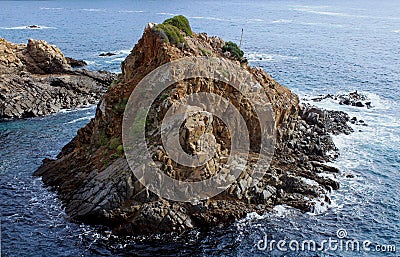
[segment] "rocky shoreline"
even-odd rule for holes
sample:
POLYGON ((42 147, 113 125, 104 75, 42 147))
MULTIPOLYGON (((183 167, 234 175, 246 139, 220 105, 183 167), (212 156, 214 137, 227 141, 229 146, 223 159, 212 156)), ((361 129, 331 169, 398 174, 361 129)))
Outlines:
POLYGON ((9 119, 35 117, 55 113, 63 109, 69 109, 97 103, 100 98, 106 91, 111 83, 116 79, 116 75, 112 73, 104 71, 90 71, 82 69, 74 70, 71 65, 75 67, 82 67, 84 62, 64 57, 63 53, 55 46, 49 44, 42 40, 38 40, 30 39, 27 45, 23 44, 14 44, 9 42, 4 39, 0 39, 0 119, 9 119))
MULTIPOLYGON (((327 164, 338 156, 338 150, 331 139, 332 134, 351 133, 352 129, 348 124, 349 116, 343 112, 322 110, 312 106, 300 104, 297 96, 274 80, 263 69, 250 67, 240 56, 235 56, 235 52, 227 53, 225 41, 217 37, 210 37, 205 34, 188 33, 187 27, 183 28, 177 25, 172 28, 166 23, 161 26, 150 24, 145 29, 142 37, 122 64, 122 74, 119 81, 108 90, 98 105, 95 118, 86 126, 80 129, 76 137, 64 147, 55 160, 46 159, 34 175, 42 177, 44 183, 56 191, 63 204, 68 215, 74 220, 94 224, 103 224, 121 234, 149 234, 169 232, 181 232, 195 228, 205 229, 234 221, 251 212, 264 213, 279 204, 290 205, 303 211, 317 213, 328 206, 330 202, 330 192, 339 188, 339 184, 335 178, 341 176, 338 169, 327 164), (194 203, 173 201, 161 198, 147 189, 132 172, 125 157, 122 142, 122 122, 126 101, 131 93, 144 76, 161 65, 185 57, 198 57, 205 56, 222 58, 240 66, 251 74, 264 89, 271 103, 275 120, 276 144, 271 164, 265 166, 266 174, 256 185, 252 184, 251 177, 253 160, 249 159, 245 169, 230 187, 218 195, 208 199, 194 203), (169 31, 175 31, 176 28, 184 40, 170 37, 169 31)), ((165 91, 163 95, 154 102, 154 111, 148 118, 154 122, 145 125, 152 133, 151 141, 154 162, 168 175, 175 178, 191 176, 191 171, 176 165, 156 139, 160 132, 157 126, 169 107, 177 100, 191 93, 204 92, 225 96, 237 107, 245 118, 247 125, 253 133, 252 138, 258 138, 257 123, 250 107, 239 94, 222 83, 208 80, 195 79, 184 81, 165 91)), ((195 172, 201 178, 223 171, 229 133, 224 133, 225 127, 215 119, 212 123, 206 124, 201 130, 191 127, 184 127, 185 135, 193 135, 181 141, 182 148, 191 149, 197 144, 197 139, 206 131, 212 131, 220 147, 216 154, 205 166, 195 172)), ((252 150, 252 154, 257 157, 257 150, 252 150)))

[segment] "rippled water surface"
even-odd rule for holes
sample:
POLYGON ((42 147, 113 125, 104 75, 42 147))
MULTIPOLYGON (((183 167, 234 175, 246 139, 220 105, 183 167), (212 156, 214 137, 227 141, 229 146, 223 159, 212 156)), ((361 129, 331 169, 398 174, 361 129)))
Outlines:
MULTIPOLYGON (((23 43, 29 38, 44 39, 57 46, 68 56, 88 61, 90 69, 100 69, 119 71, 119 65, 140 37, 147 22, 161 22, 175 14, 183 14, 188 17, 194 31, 220 36, 224 39, 239 42, 242 27, 244 31, 242 47, 252 65, 261 66, 281 83, 289 87, 303 98, 325 93, 341 93, 356 90, 363 92, 371 99, 374 108, 368 110, 340 106, 329 100, 318 103, 321 107, 343 110, 367 123, 367 127, 355 127, 356 132, 348 136, 338 135, 334 139, 342 154, 335 163, 343 172, 340 189, 332 195, 333 203, 328 210, 317 215, 303 214, 284 206, 277 207, 274 212, 260 216, 251 214, 246 218, 226 228, 218 228, 208 233, 193 231, 188 234, 177 236, 122 238, 114 236, 104 228, 70 223, 54 193, 46 189, 39 178, 31 176, 44 157, 55 157, 60 150, 94 114, 95 107, 65 112, 47 117, 0 123, 1 256, 130 256, 134 255, 147 256, 165 255, 172 256, 194 255, 239 256, 269 255, 280 256, 375 256, 379 253, 351 252, 300 252, 259 251, 255 245, 266 235, 269 240, 300 240, 312 239, 318 242, 336 237, 337 229, 346 229, 348 240, 370 240, 375 245, 393 244, 400 248, 399 172, 400 168, 400 116, 399 111, 400 87, 400 1, 341 1, 253 1, 249 3, 234 1, 85 1, 0 1, 0 36, 12 42, 23 43), (118 55, 108 57, 98 57, 101 52, 113 52, 118 55), (26 25, 39 25, 42 29, 26 29, 26 25), (355 178, 346 178, 350 174, 355 178)), ((399 249, 396 253, 386 253, 381 256, 399 256, 399 249)))

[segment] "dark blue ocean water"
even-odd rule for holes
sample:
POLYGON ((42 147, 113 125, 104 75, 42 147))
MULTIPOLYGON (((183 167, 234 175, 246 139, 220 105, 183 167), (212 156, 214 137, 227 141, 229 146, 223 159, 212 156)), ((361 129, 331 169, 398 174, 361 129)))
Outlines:
POLYGON ((341 151, 341 155, 334 165, 340 167, 344 175, 352 174, 354 178, 340 178, 341 188, 332 194, 333 205, 317 214, 302 214, 285 206, 278 206, 274 212, 262 216, 252 215, 226 228, 218 228, 208 233, 193 232, 183 237, 137 238, 116 237, 103 228, 71 223, 61 208, 55 194, 44 188, 40 179, 31 176, 44 157, 54 157, 59 151, 94 114, 95 107, 61 113, 47 117, 0 123, 0 174, 1 256, 130 256, 134 255, 151 256, 161 255, 178 256, 192 255, 197 256, 269 256, 400 256, 400 211, 399 207, 400 183, 400 116, 399 112, 400 90, 400 1, 378 1, 366 0, 346 1, 342 0, 254 1, 247 3, 236 1, 85 1, 0 1, 0 36, 14 42, 26 43, 28 38, 44 39, 57 46, 68 56, 88 61, 90 69, 100 69, 119 71, 119 64, 129 52, 140 37, 147 22, 161 22, 175 14, 184 14, 189 18, 193 30, 219 36, 226 40, 239 41, 242 27, 244 31, 242 47, 252 65, 261 66, 281 83, 289 87, 303 98, 325 93, 343 93, 357 90, 367 94, 375 107, 369 110, 340 106, 328 100, 317 104, 326 108, 342 110, 367 122, 369 127, 355 127, 356 132, 347 136, 340 135, 333 138, 341 151), (260 251, 255 245, 266 235, 271 239, 289 241, 311 239, 317 242, 331 238, 337 239, 337 229, 346 229, 348 239, 372 242, 372 246, 393 244, 397 246, 397 253, 331 251, 327 252, 304 252, 260 251), (116 52, 117 56, 99 57, 100 52, 116 52), (32 30, 24 27, 34 24, 43 28, 32 30))

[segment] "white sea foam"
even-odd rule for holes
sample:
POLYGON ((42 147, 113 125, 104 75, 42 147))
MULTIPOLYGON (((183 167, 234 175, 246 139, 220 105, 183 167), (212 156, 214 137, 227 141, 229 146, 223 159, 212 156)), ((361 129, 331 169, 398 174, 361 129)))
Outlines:
MULTIPOLYGON (((341 24, 327 23, 311 22, 301 22, 298 24, 310 26, 328 27, 332 27, 341 28, 345 26, 341 24)), ((359 28, 352 28, 356 30, 359 28)))
MULTIPOLYGON (((339 168, 341 172, 338 176, 341 186, 338 191, 332 191, 331 196, 331 204, 328 206, 320 204, 316 202, 315 214, 322 212, 327 208, 331 209, 334 212, 339 212, 345 206, 359 204, 360 198, 375 191, 383 176, 388 176, 387 170, 379 168, 379 164, 376 163, 377 157, 377 149, 387 149, 384 151, 393 151, 390 149, 397 149, 400 144, 400 138, 398 135, 398 130, 400 126, 400 121, 391 110, 398 108, 398 104, 392 100, 383 97, 374 93, 359 91, 362 94, 372 103, 373 108, 370 109, 344 105, 339 105, 337 101, 328 98, 318 102, 309 101, 309 103, 325 109, 343 111, 349 114, 349 116, 364 120, 368 126, 363 126, 350 124, 355 131, 349 135, 341 134, 332 137, 334 143, 339 150, 340 154, 339 158, 333 162, 334 166, 339 168), (350 174, 354 176, 350 178, 345 178, 346 174, 350 174)), ((320 173, 319 176, 335 179, 335 174, 320 173)), ((331 92, 337 94, 346 94, 349 92, 331 92)))
MULTIPOLYGON (((77 108, 71 109, 62 109, 58 112, 61 113, 67 113, 81 111, 88 110, 92 110, 96 109, 97 105, 95 104, 91 104, 93 105, 88 105, 77 108)), ((58 113, 54 114, 54 115, 58 115, 56 114, 58 113)))
POLYGON ((65 123, 66 124, 72 124, 80 121, 87 120, 91 120, 89 119, 93 118, 92 114, 91 116, 87 116, 75 119, 69 122, 65 123))
POLYGON ((162 15, 174 16, 177 14, 165 12, 160 12, 155 14, 162 15))
MULTIPOLYGON (((115 55, 102 57, 105 58, 104 62, 110 64, 120 63, 120 62, 124 61, 127 56, 131 53, 131 49, 122 49, 113 51, 110 52, 115 53, 115 55)), ((117 70, 113 70, 113 72, 120 72, 119 69, 115 69, 117 70)))
POLYGON ((273 209, 274 214, 279 217, 284 217, 288 214, 291 213, 292 207, 290 207, 286 205, 276 205, 273 209))
MULTIPOLYGON (((324 173, 323 172, 315 174, 320 177, 328 178, 334 180, 336 180, 336 178, 334 174, 328 173, 324 173)), ((332 165, 332 163, 329 163, 330 166, 335 166, 337 165, 332 165)))
POLYGON ((262 19, 256 18, 252 18, 254 19, 248 19, 247 22, 248 23, 263 22, 265 21, 262 19))
POLYGON ((352 17, 356 15, 350 15, 350 14, 334 12, 324 11, 317 11, 309 9, 296 9, 294 10, 306 12, 314 14, 325 15, 331 16, 348 17, 352 17))
POLYGON ((190 16, 187 18, 192 19, 201 19, 208 20, 223 21, 230 21, 227 19, 219 18, 215 17, 211 17, 199 16, 190 16))
POLYGON ((296 11, 309 13, 319 15, 332 16, 341 17, 362 18, 374 19, 387 20, 400 20, 400 18, 399 17, 383 16, 385 17, 367 15, 353 14, 346 13, 340 12, 336 12, 328 10, 325 10, 332 8, 329 6, 295 6, 291 9, 295 11, 296 11))
POLYGON ((394 33, 400 33, 400 30, 393 30, 394 33))
POLYGON ((140 10, 122 10, 117 12, 121 13, 144 13, 144 11, 140 10))
POLYGON ((120 49, 122 50, 117 50, 114 52, 118 55, 127 55, 131 53, 131 49, 120 49))
POLYGON ((119 58, 115 58, 110 61, 114 62, 120 62, 124 61, 126 57, 117 57, 119 58))
POLYGON ((64 8, 50 7, 40 7, 41 10, 63 10, 64 8))
POLYGON ((332 8, 329 6, 293 6, 295 7, 291 9, 295 11, 310 13, 313 14, 330 16, 345 17, 357 17, 364 18, 369 16, 360 15, 356 15, 345 13, 329 11, 325 10, 332 8))
POLYGON ((314 6, 308 5, 295 5, 293 6, 289 6, 291 7, 297 9, 295 8, 306 9, 323 9, 332 8, 332 6, 324 5, 312 5, 314 6))
POLYGON ((314 180, 310 179, 302 177, 301 176, 301 181, 302 181, 306 184, 311 186, 315 186, 317 187, 320 185, 314 180))
POLYGON ((326 212, 330 206, 325 200, 325 196, 317 198, 316 198, 312 200, 311 199, 311 203, 313 203, 313 207, 312 212, 306 212, 310 215, 319 215, 326 212))
POLYGON ((95 61, 84 60, 87 64, 88 66, 93 65, 97 64, 96 63, 95 61))
POLYGON ((257 53, 258 52, 248 52, 250 53, 246 53, 245 56, 248 60, 250 62, 270 61, 276 61, 289 60, 293 60, 298 59, 298 57, 292 56, 283 55, 277 54, 257 53))
POLYGON ((28 26, 23 26, 7 27, 0 27, 1 29, 8 30, 27 30, 25 29, 33 30, 50 29, 56 29, 56 27, 52 27, 39 25, 34 25, 38 27, 33 28, 29 27, 31 25, 26 25, 28 26))
POLYGON ((103 12, 107 10, 104 9, 90 8, 85 8, 81 9, 78 9, 82 11, 95 12, 103 12))
POLYGON ((275 20, 270 23, 276 24, 283 23, 292 23, 293 21, 294 20, 284 19, 278 19, 280 20, 275 20))
POLYGON ((255 212, 250 212, 252 213, 248 213, 245 218, 242 219, 238 222, 243 222, 247 221, 256 220, 264 219, 266 217, 263 215, 259 215, 259 214, 255 212))

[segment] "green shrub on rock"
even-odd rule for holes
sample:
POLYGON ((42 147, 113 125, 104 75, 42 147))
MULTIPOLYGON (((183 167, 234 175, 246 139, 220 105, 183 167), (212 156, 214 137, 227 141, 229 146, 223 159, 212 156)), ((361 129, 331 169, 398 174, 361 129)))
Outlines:
POLYGON ((154 27, 154 31, 158 32, 159 34, 163 39, 163 40, 172 44, 179 45, 183 43, 184 43, 184 38, 183 36, 177 27, 174 26, 169 24, 159 24, 154 27))
POLYGON ((237 45, 236 43, 229 41, 228 42, 227 41, 223 47, 222 46, 222 50, 225 54, 225 52, 229 52, 234 58, 240 61, 242 61, 244 53, 237 45))
POLYGON ((170 25, 174 26, 179 29, 183 31, 188 36, 192 36, 193 32, 192 32, 188 19, 184 16, 182 15, 178 15, 168 19, 163 22, 164 25, 170 25))

